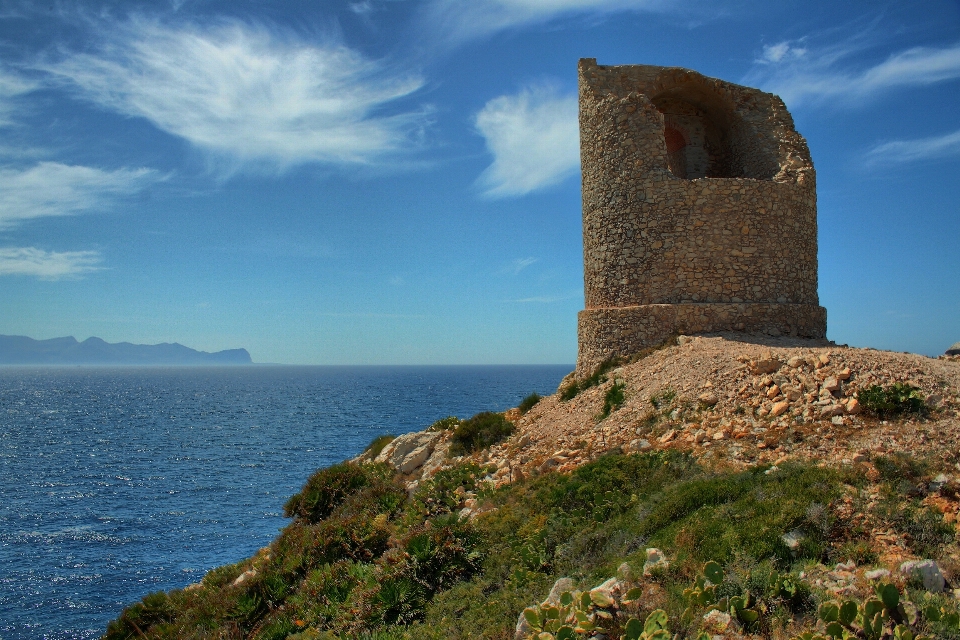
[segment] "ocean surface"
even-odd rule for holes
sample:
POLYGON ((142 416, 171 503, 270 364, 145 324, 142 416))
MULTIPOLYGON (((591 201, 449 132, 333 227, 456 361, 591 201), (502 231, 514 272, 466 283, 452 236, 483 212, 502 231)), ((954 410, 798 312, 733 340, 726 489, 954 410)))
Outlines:
POLYGON ((314 470, 356 455, 378 434, 416 431, 447 415, 467 417, 484 410, 506 410, 530 393, 551 394, 571 366, 305 367, 255 366, 214 368, 0 367, 0 640, 98 638, 122 609, 151 591, 176 589, 200 580, 208 569, 243 559, 269 543, 287 522, 281 507, 314 470))

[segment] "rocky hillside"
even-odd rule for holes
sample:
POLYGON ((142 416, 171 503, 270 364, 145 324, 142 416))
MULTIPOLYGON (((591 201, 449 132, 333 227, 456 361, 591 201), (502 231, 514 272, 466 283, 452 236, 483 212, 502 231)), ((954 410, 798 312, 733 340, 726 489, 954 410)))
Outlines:
POLYGON ((960 639, 960 540, 957 528, 960 505, 960 357, 929 358, 800 340, 680 336, 676 341, 622 362, 609 362, 587 378, 567 377, 554 396, 524 400, 522 409, 442 420, 420 432, 376 440, 355 460, 318 471, 284 507, 291 522, 274 542, 251 559, 212 571, 199 583, 167 594, 152 594, 124 611, 109 627, 106 638, 362 638, 667 639, 956 638, 960 639))
MULTIPOLYGON (((495 464, 494 480, 497 484, 551 470, 567 472, 607 451, 620 447, 623 451, 680 450, 729 469, 762 463, 775 464, 792 459, 839 465, 866 462, 873 455, 899 450, 942 459, 946 465, 958 462, 960 435, 960 357, 947 355, 935 360, 920 355, 853 348, 820 341, 730 335, 723 337, 680 337, 677 342, 610 368, 589 386, 565 401, 561 392, 577 382, 572 374, 561 383, 559 393, 543 399, 524 415, 515 410, 506 414, 517 426, 514 436, 472 456, 473 461, 495 464), (889 417, 864 411, 858 396, 871 387, 890 388, 897 384, 909 385, 922 403, 922 411, 889 417), (622 401, 603 416, 605 399, 615 385, 622 387, 622 401)), ((401 453, 417 450, 409 459, 389 447, 380 460, 389 461, 411 479, 431 473, 447 459, 444 434, 426 431, 397 440, 401 453)))

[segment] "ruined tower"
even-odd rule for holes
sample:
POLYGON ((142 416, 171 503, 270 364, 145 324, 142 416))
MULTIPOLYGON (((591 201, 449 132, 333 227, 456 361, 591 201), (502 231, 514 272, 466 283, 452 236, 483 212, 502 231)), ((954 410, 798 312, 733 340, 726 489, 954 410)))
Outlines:
POLYGON ((644 65, 598 66, 595 59, 579 60, 579 93, 583 215, 585 308, 579 315, 577 371, 585 374, 612 355, 626 356, 657 344, 672 335, 724 331, 823 338, 826 332, 826 310, 819 305, 817 289, 817 225, 815 173, 805 140, 795 130, 791 116, 778 96, 708 77, 687 69, 644 65))

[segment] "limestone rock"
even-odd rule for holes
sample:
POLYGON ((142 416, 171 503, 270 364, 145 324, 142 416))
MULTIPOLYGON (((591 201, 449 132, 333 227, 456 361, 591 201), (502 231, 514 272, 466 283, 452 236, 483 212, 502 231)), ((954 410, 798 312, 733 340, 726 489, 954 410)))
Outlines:
POLYGON ((388 464, 402 474, 408 474, 419 468, 427 461, 434 449, 436 443, 441 437, 441 433, 437 432, 422 431, 406 434, 398 437, 388 444, 381 453, 377 456, 376 461, 388 464))
POLYGON ((779 359, 773 358, 759 360, 753 368, 753 373, 756 375, 760 375, 774 373, 778 371, 782 367, 783 363, 779 359))
POLYGON ((556 580, 547 597, 546 602, 553 604, 557 604, 562 593, 569 591, 573 591, 575 587, 574 581, 568 577, 562 577, 556 580))
POLYGON ((953 344, 950 348, 946 350, 945 355, 960 355, 960 342, 956 342, 958 343, 953 344))
POLYGON ((706 632, 713 634, 724 634, 731 626, 735 624, 730 614, 714 609, 703 616, 703 627, 706 632))
POLYGON ((422 467, 422 473, 424 477, 432 476, 446 461, 450 445, 449 441, 436 443, 435 444, 433 451, 422 467))
POLYGON ((794 369, 799 368, 806 364, 806 359, 802 356, 797 355, 792 357, 787 360, 787 365, 794 369))
POLYGON ((651 576, 654 571, 664 571, 669 568, 670 564, 663 552, 656 548, 646 548, 646 560, 643 566, 643 576, 651 576))
POLYGON ((532 630, 524 615, 523 611, 521 611, 515 628, 514 640, 522 640, 530 636, 532 630))
POLYGON ((249 569, 241 574, 232 582, 232 586, 238 586, 242 584, 255 577, 258 573, 256 569, 249 569))
POLYGON ((774 404, 771 410, 771 416, 775 417, 779 416, 786 412, 789 408, 789 401, 782 401, 774 404))
POLYGON ((781 539, 788 548, 792 551, 796 551, 802 542, 806 537, 801 530, 795 529, 781 536, 781 539))
POLYGON ((864 573, 864 578, 868 580, 877 580, 888 577, 890 575, 890 571, 881 567, 880 569, 871 570, 864 573))
POLYGON ((937 593, 944 591, 945 585, 945 580, 936 562, 932 560, 909 561, 905 562, 900 565, 900 572, 909 578, 919 581, 927 591, 937 593))
POLYGON ((706 406, 713 406, 717 404, 719 400, 716 394, 712 392, 706 392, 697 397, 699 402, 706 406))

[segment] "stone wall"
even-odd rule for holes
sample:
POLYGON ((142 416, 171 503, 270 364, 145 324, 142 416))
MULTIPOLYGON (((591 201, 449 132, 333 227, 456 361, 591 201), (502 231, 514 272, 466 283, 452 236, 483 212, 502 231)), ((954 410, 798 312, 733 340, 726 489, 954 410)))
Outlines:
POLYGON ((598 66, 592 58, 579 63, 581 161, 582 165, 585 309, 579 316, 578 372, 585 374, 610 355, 626 355, 658 343, 671 334, 724 331, 824 337, 827 312, 819 306, 817 291, 817 230, 815 173, 805 140, 794 130, 792 119, 779 97, 681 69, 642 65, 598 66))

